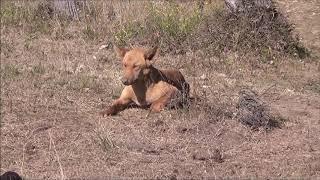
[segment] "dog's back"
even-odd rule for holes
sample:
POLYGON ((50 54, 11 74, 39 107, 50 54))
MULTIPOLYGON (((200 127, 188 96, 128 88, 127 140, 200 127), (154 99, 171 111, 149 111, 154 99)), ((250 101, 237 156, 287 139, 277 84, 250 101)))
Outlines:
POLYGON ((165 70, 159 70, 159 73, 161 77, 161 80, 166 82, 171 85, 175 87, 180 91, 180 95, 182 95, 183 96, 179 96, 182 98, 180 102, 183 105, 189 104, 188 103, 190 99, 190 86, 186 81, 184 77, 180 71, 179 70, 171 69, 167 69, 165 70))
POLYGON ((169 69, 171 70, 160 70, 161 74, 164 78, 163 80, 170 84, 171 84, 177 88, 177 89, 185 94, 189 95, 190 87, 188 83, 186 81, 184 77, 180 71, 176 70, 175 70, 169 69))

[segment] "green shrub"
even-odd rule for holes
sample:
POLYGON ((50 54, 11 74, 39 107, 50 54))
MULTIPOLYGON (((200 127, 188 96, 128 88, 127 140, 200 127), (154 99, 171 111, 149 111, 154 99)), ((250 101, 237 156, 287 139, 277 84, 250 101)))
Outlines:
POLYGON ((182 13, 186 11, 186 9, 184 9, 177 4, 172 2, 169 2, 166 6, 158 7, 151 5, 150 10, 150 14, 148 18, 150 27, 155 28, 152 30, 155 30, 161 33, 161 35, 172 37, 175 39, 184 38, 191 33, 200 22, 201 20, 200 11, 196 8, 198 7, 193 7, 190 14, 182 13))
POLYGON ((115 32, 113 36, 114 36, 115 43, 122 46, 125 45, 127 45, 130 40, 135 37, 141 34, 144 30, 142 24, 138 22, 132 22, 122 25, 118 25, 118 28, 115 29, 119 29, 119 30, 115 32))
POLYGON ((146 26, 146 31, 150 33, 156 33, 159 37, 162 44, 162 47, 165 52, 172 52, 172 50, 178 48, 184 50, 183 46, 186 39, 195 31, 202 20, 202 15, 201 17, 200 11, 197 6, 194 6, 190 9, 186 9, 186 7, 182 7, 172 1, 171 1, 160 7, 151 4, 149 8, 150 13, 147 19, 146 26))
POLYGON ((158 38, 157 41, 161 41, 162 51, 167 52, 171 52, 172 49, 182 49, 183 43, 188 37, 191 33, 195 31, 201 22, 202 18, 200 11, 196 6, 190 10, 180 6, 172 1, 166 3, 160 7, 150 3, 148 7, 148 14, 143 22, 135 21, 127 23, 118 27, 114 35, 115 42, 120 45, 124 45, 129 44, 136 42, 148 40, 151 38, 158 38))

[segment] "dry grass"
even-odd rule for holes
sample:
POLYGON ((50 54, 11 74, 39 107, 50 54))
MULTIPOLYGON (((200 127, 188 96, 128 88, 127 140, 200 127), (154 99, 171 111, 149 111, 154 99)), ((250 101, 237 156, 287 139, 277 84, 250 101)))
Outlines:
MULTIPOLYGON (((319 87, 320 82, 319 61, 309 58, 301 60, 280 50, 273 63, 261 61, 265 57, 260 50, 245 54, 251 47, 242 52, 238 50, 243 44, 236 45, 228 52, 221 55, 221 49, 212 50, 216 43, 228 43, 227 39, 218 42, 214 41, 217 34, 204 31, 204 23, 209 23, 211 30, 216 30, 211 22, 220 23, 226 20, 234 26, 223 11, 223 3, 216 1, 206 5, 202 13, 195 2, 139 1, 123 1, 90 1, 90 9, 85 11, 89 16, 81 16, 81 21, 71 21, 64 17, 51 17, 37 14, 37 1, 1 1, 1 104, 1 173, 7 170, 14 170, 28 179, 38 178, 42 179, 124 177, 172 179, 211 177, 251 178, 276 177, 319 177, 320 145, 319 138, 319 106, 320 102, 319 87), (179 68, 191 86, 192 95, 196 99, 189 109, 174 109, 147 116, 148 111, 135 108, 127 109, 116 116, 104 118, 98 115, 99 111, 119 95, 123 87, 120 83, 121 71, 120 63, 112 50, 112 43, 147 46, 157 42, 161 43, 161 52, 156 59, 156 68, 179 68), (267 104, 273 112, 278 113, 285 119, 282 129, 275 129, 267 133, 263 130, 253 131, 237 121, 238 92, 245 87, 255 90, 267 104), (204 41, 205 37, 213 43, 211 47, 195 46, 204 41), (160 31, 153 35, 155 29, 160 31)), ((229 33, 238 33, 240 29, 230 29, 229 33)))

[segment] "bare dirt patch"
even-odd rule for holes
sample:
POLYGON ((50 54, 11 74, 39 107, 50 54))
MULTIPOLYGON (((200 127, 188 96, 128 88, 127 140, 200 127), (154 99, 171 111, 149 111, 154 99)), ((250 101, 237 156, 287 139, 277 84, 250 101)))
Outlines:
POLYGON ((307 2, 298 0, 293 1, 279 0, 278 3, 279 5, 285 13, 289 15, 289 20, 296 25, 296 29, 299 33, 303 42, 310 48, 314 50, 314 54, 315 52, 319 57, 320 47, 320 25, 318 21, 319 21, 320 15, 320 2, 316 0, 312 0, 307 2))

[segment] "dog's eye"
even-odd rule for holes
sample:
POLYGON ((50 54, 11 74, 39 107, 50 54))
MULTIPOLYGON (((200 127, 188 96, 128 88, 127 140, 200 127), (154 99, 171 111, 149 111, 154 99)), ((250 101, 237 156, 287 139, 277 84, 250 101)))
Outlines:
POLYGON ((137 65, 133 65, 133 68, 137 68, 139 66, 137 65))
POLYGON ((127 64, 125 64, 122 66, 127 67, 127 64))

